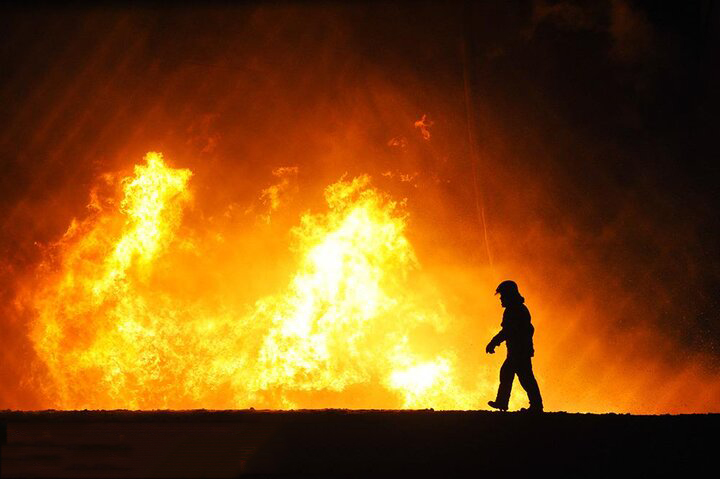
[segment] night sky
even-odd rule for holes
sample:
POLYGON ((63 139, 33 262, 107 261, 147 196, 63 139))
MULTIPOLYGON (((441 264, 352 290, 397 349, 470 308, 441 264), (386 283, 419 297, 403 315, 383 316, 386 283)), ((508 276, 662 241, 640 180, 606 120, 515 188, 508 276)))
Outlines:
POLYGON ((418 232, 440 223, 418 247, 420 256, 439 240, 452 256, 479 266, 488 262, 487 248, 498 265, 512 265, 506 271, 532 270, 527 282, 558 302, 587 300, 602 309, 604 325, 594 318, 588 332, 624 344, 640 325, 661 335, 680 358, 701 353, 706 370, 717 376, 720 363, 720 233, 717 142, 720 126, 714 115, 720 105, 720 7, 714 2, 593 1, 580 3, 539 1, 529 2, 386 2, 242 4, 166 8, 147 3, 110 3, 59 8, 2 4, 0 20, 0 291, 3 374, 0 389, 15 391, 3 401, 11 407, 38 404, 22 383, 24 362, 33 347, 23 337, 26 318, 14 302, 18 281, 31 273, 41 257, 41 247, 62 235, 72 217, 82 216, 91 184, 103 172, 127 167, 149 150, 160 150, 177 164, 194 168, 200 183, 222 177, 224 184, 198 192, 205 205, 248 201, 270 182, 273 167, 299 163, 301 187, 312 192, 346 172, 418 171, 431 194, 405 193, 417 206, 418 232), (431 142, 422 141, 412 123, 426 113, 433 121, 431 142), (475 199, 485 207, 490 247, 486 248, 476 217, 475 199), (436 216, 422 206, 429 196, 444 198, 436 216), (408 139, 407 151, 398 152, 387 143, 396 136, 408 139), (475 160, 468 142, 468 123, 477 148, 475 160), (472 182, 473 161, 479 178, 477 193, 472 182), (327 151, 352 151, 341 159, 327 151))

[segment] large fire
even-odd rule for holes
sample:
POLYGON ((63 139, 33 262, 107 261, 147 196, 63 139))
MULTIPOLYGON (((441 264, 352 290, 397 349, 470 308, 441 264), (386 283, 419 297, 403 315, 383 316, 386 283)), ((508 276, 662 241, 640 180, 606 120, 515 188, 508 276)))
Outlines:
MULTIPOLYGON (((498 330, 503 311, 493 292, 501 280, 517 280, 535 325, 533 366, 547 410, 631 413, 715 412, 720 410, 716 229, 702 214, 713 202, 702 148, 688 152, 683 126, 655 112, 674 112, 677 101, 648 110, 631 94, 639 74, 646 96, 664 89, 646 77, 654 60, 619 58, 615 10, 591 9, 603 31, 568 31, 562 18, 531 9, 459 9, 447 2, 421 9, 278 7, 161 9, 8 11, 8 41, 16 47, 1 57, 4 124, 0 141, 0 408, 484 408, 495 395, 505 346, 492 356, 483 347, 498 330), (577 61, 578 48, 562 48, 575 33, 591 47, 576 75, 567 76, 564 64, 577 61), (609 85, 607 102, 587 93, 598 84, 609 85), (397 18, 413 17, 397 30, 397 18)), ((510 409, 526 406, 527 396, 516 381, 510 409)))
MULTIPOLYGON (((477 377, 470 381, 459 379, 457 358, 450 350, 438 352, 421 343, 419 329, 441 332, 450 321, 440 298, 429 298, 413 285, 413 273, 420 267, 406 233, 406 205, 373 187, 368 176, 343 179, 325 188, 326 213, 304 214, 293 231, 294 247, 299 256, 297 270, 281 290, 241 310, 223 305, 220 292, 206 291, 201 295, 182 295, 174 285, 178 259, 206 254, 208 246, 191 234, 183 234, 183 212, 192 202, 191 171, 168 167, 161 154, 150 152, 132 175, 119 180, 118 197, 95 188, 91 195, 91 215, 82 221, 73 221, 61 240, 53 245, 27 298, 35 312, 30 339, 47 371, 46 395, 60 408, 306 407, 315 405, 313 394, 352 394, 370 390, 383 397, 376 405, 413 408, 476 408, 482 394, 490 398, 493 385, 477 377)), ((112 175, 104 176, 106 186, 116 184, 112 175)))

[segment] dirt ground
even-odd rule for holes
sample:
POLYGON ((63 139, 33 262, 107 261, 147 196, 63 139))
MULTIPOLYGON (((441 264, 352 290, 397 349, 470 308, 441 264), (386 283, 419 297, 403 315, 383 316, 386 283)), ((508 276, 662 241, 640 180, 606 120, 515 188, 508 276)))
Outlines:
POLYGON ((652 475, 672 472, 711 471, 720 442, 717 435, 720 415, 639 416, 548 413, 537 416, 515 413, 476 411, 392 411, 322 410, 300 411, 86 411, 0 412, 0 422, 6 426, 6 442, 2 447, 1 477, 235 477, 245 475, 293 475, 370 476, 387 474, 442 475, 461 473, 482 476, 512 477, 541 472, 578 475, 652 475))

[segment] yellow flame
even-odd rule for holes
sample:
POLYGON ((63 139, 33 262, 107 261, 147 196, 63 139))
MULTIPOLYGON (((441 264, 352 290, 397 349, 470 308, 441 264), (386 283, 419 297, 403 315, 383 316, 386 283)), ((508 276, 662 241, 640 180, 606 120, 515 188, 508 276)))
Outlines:
POLYGON ((188 203, 190 170, 169 168, 159 153, 148 153, 145 164, 135 166, 134 175, 122 180, 122 198, 116 211, 95 207, 96 213, 82 222, 74 222, 57 247, 58 257, 43 266, 41 284, 30 297, 37 314, 30 337, 51 378, 48 392, 62 408, 306 407, 322 405, 322 393, 343 393, 358 387, 383 390, 391 400, 382 403, 386 407, 476 408, 477 393, 458 386, 454 355, 418 353, 410 340, 415 329, 423 325, 440 331, 449 320, 442 309, 431 309, 409 282, 418 267, 416 256, 405 234, 407 215, 403 205, 372 187, 368 175, 338 182, 326 187, 327 214, 304 214, 293 233, 300 256, 298 269, 283 291, 257 301, 244 313, 209 301, 213 294, 184 297, 152 280, 154 270, 178 266, 164 262, 164 255, 177 248, 183 209, 188 203), (313 400, 306 394, 321 394, 313 400))
POLYGON ((123 277, 134 259, 146 264, 150 261, 171 235, 179 222, 182 202, 187 199, 187 184, 192 172, 188 170, 173 170, 166 166, 160 153, 150 152, 145 157, 147 164, 135 166, 135 177, 123 180, 124 197, 120 205, 121 210, 127 217, 126 230, 105 261, 105 273, 102 279, 96 282, 92 289, 95 295, 101 294, 123 277))

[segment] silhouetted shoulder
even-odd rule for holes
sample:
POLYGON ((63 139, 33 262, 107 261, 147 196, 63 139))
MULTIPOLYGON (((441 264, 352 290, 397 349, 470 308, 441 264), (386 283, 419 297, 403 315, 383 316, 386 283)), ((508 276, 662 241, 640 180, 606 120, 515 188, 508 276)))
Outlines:
POLYGON ((503 314, 503 322, 507 321, 514 322, 531 322, 531 316, 529 310, 524 304, 518 303, 507 306, 503 314))

